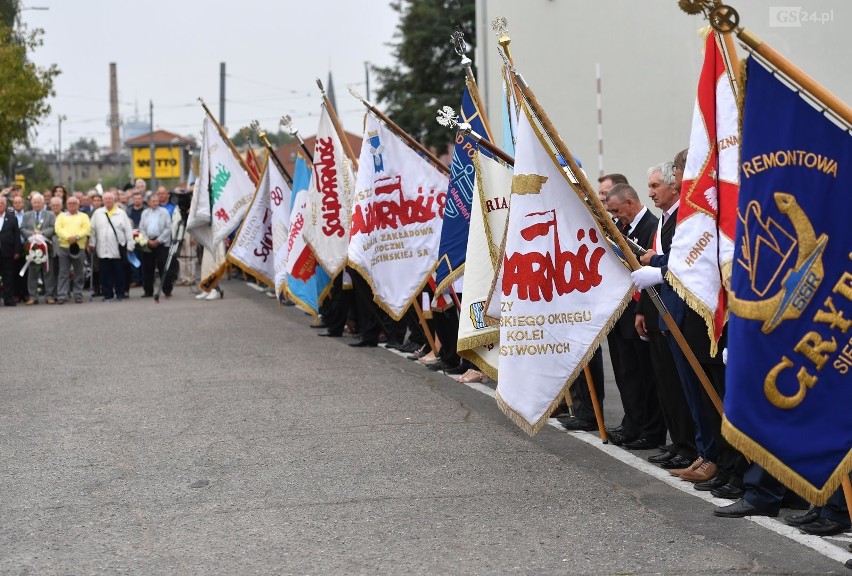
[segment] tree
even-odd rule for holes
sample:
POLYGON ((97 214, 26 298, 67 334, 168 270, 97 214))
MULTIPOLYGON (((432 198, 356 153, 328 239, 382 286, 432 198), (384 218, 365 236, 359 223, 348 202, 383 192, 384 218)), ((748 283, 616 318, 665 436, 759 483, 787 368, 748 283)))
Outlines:
MULTIPOLYGON (((276 148, 295 139, 291 134, 282 131, 274 132, 267 132, 264 130, 266 132, 266 136, 272 146, 276 148)), ((231 139, 233 144, 238 148, 244 147, 249 140, 249 135, 252 135, 252 131, 247 126, 236 131, 231 139)))
POLYGON ((30 130, 49 114, 51 109, 47 101, 54 93, 53 83, 56 76, 60 73, 55 64, 45 68, 36 65, 27 59, 27 53, 42 45, 42 31, 38 29, 30 31, 22 24, 7 26, 6 22, 17 21, 18 8, 17 3, 4 0, 0 4, 0 94, 0 169, 11 179, 10 159, 15 146, 28 147, 30 130))
POLYGON ((71 145, 71 149, 77 151, 85 151, 93 153, 97 152, 99 148, 94 138, 86 139, 85 137, 81 137, 79 140, 71 145))
POLYGON ((454 136, 435 121, 436 110, 444 105, 458 107, 465 84, 465 76, 460 67, 460 58, 454 50, 449 38, 455 30, 461 30, 469 43, 475 36, 475 0, 395 0, 390 6, 401 14, 395 37, 399 42, 391 44, 397 63, 391 67, 374 69, 381 87, 376 92, 378 101, 384 104, 387 115, 422 144, 435 149, 438 154, 445 154, 454 136))

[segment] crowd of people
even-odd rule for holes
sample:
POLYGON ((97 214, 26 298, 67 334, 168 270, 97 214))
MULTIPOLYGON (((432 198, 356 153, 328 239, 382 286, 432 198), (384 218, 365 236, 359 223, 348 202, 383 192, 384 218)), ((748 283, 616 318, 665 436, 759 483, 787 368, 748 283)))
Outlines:
MULTIPOLYGON (((63 185, 41 192, 33 191, 25 197, 20 186, 14 185, 0 192, 0 276, 2 280, 2 298, 5 306, 47 304, 84 303, 84 290, 88 287, 92 298, 98 297, 104 302, 122 301, 130 295, 130 288, 143 287, 143 298, 154 297, 156 284, 168 300, 175 285, 193 285, 197 280, 195 246, 187 239, 166 271, 167 259, 181 219, 181 213, 170 200, 170 191, 162 186, 155 191, 148 190, 145 181, 141 179, 123 189, 111 188, 105 191, 99 187, 86 193, 79 191, 69 194, 63 185)), ((214 299, 208 292, 203 297, 214 299)))
MULTIPOLYGON (((631 301, 607 336, 608 350, 624 416, 619 424, 606 430, 609 441, 628 450, 651 452, 646 459, 698 489, 735 502, 713 510, 719 517, 777 516, 782 507, 802 512, 785 517, 785 522, 813 535, 831 535, 850 530, 850 518, 841 488, 823 507, 812 507, 757 465, 751 464, 721 435, 721 416, 693 370, 681 345, 672 335, 645 289, 654 286, 720 399, 725 396, 725 332, 713 354, 704 321, 676 293, 665 280, 669 247, 675 232, 686 150, 647 171, 647 196, 662 213, 659 218, 651 212, 625 176, 615 173, 600 177, 598 195, 622 232, 642 249, 642 268, 632 274, 641 295, 631 301)), ((129 287, 142 286, 144 298, 153 296, 156 281, 167 299, 176 283, 191 284, 198 278, 191 257, 180 258, 166 271, 166 262, 180 217, 165 187, 151 193, 140 179, 132 189, 68 194, 62 186, 24 198, 19 188, 12 187, 0 193, 0 270, 3 280, 3 299, 6 305, 24 304, 82 302, 88 260, 93 292, 105 302, 127 298, 129 287), (131 266, 124 251, 138 254, 141 266, 131 266), (43 257, 33 258, 31 253, 43 251, 43 257)), ((328 298, 320 306, 319 336, 335 338, 348 331, 359 336, 353 347, 374 347, 382 342, 433 370, 459 375, 462 382, 481 382, 487 378, 475 365, 460 357, 456 348, 459 320, 460 285, 432 310, 425 324, 413 308, 397 322, 374 302, 370 284, 351 268, 334 278, 328 298)), ((570 388, 571 403, 563 402, 552 416, 571 432, 598 430, 590 388, 582 375, 570 388)), ((589 366, 598 402, 605 402, 603 350, 597 349, 589 366)), ((220 290, 199 293, 199 298, 220 299, 220 290)), ((184 255, 189 257, 193 249, 186 240, 184 255)))

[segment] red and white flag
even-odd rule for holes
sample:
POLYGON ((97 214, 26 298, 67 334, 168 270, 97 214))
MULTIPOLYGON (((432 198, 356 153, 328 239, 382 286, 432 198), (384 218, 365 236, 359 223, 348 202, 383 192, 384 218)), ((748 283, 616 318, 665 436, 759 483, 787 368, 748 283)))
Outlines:
POLYGON ((334 128, 325 105, 323 103, 314 149, 312 178, 307 194, 309 217, 305 223, 303 235, 319 263, 332 278, 336 276, 346 264, 350 234, 352 203, 352 197, 355 185, 355 176, 351 161, 345 155, 342 144, 334 128))
POLYGON ((360 157, 353 210, 348 258, 351 266, 360 272, 373 289, 375 301, 395 320, 401 319, 414 298, 418 298, 436 265, 449 178, 410 148, 372 113, 368 113, 360 157))
POLYGON ((497 401, 500 408, 527 433, 534 434, 541 428, 570 385, 589 361, 612 324, 631 298, 633 290, 630 274, 618 259, 585 206, 570 187, 567 176, 553 154, 543 146, 523 106, 516 134, 515 162, 504 255, 500 302, 499 380, 497 390, 497 401))
POLYGON ((683 178, 677 224, 670 250, 668 279, 675 291, 706 321, 713 353, 727 319, 727 297, 725 285, 729 279, 733 256, 738 189, 739 136, 738 131, 738 110, 732 83, 732 76, 728 73, 718 34, 713 31, 706 40, 704 64, 700 75, 693 117, 688 156, 683 178))

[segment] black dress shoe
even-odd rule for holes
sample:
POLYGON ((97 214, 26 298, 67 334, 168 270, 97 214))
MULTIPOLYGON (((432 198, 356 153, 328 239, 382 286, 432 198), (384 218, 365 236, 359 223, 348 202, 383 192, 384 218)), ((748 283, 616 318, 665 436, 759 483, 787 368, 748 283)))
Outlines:
POLYGON ((694 483, 694 489, 701 491, 710 491, 723 486, 729 482, 729 475, 727 474, 719 473, 712 479, 702 482, 694 483))
POLYGON ((848 531, 851 526, 847 523, 842 523, 831 520, 827 518, 820 518, 815 521, 807 524, 800 525, 799 528, 802 532, 813 535, 822 536, 830 536, 842 533, 848 531))
POLYGON ((748 516, 764 516, 775 517, 779 514, 777 509, 772 510, 758 507, 752 505, 743 499, 740 499, 732 504, 724 506, 716 507, 713 512, 715 516, 727 518, 740 518, 748 516))
POLYGON ((349 344, 350 347, 377 347, 379 342, 371 341, 360 340, 349 344))
POLYGON ((408 341, 402 345, 397 348, 400 352, 407 353, 413 353, 417 351, 421 348, 421 345, 414 342, 408 341))
POLYGON ((675 455, 674 457, 665 462, 661 464, 661 468, 669 470, 676 469, 687 468, 692 464, 693 460, 689 460, 681 455, 675 455))
POLYGON ((740 498, 744 495, 745 491, 743 487, 732 484, 729 482, 723 486, 710 491, 712 496, 720 498, 735 500, 740 498))
POLYGON ((327 332, 322 332, 318 334, 318 336, 323 337, 342 337, 342 333, 334 333, 326 331, 327 332))
POLYGON ((571 431, 593 431, 598 429, 596 423, 568 416, 570 417, 561 417, 557 419, 565 429, 571 431))
POLYGON ((813 507, 803 514, 797 514, 785 516, 783 519, 784 523, 788 525, 797 527, 817 521, 820 517, 821 509, 820 507, 813 507))
POLYGON ((388 349, 399 350, 402 345, 403 345, 402 342, 394 341, 388 341, 384 346, 388 349))
POLYGON ((311 325, 310 328, 315 329, 324 329, 328 328, 327 324, 326 324, 323 322, 320 323, 315 325, 311 325))
POLYGON ((794 510, 808 510, 811 506, 806 500, 791 490, 787 490, 782 500, 780 505, 782 508, 786 508, 794 510))
POLYGON ((630 450, 646 450, 653 449, 659 446, 660 443, 652 440, 646 437, 641 437, 637 439, 626 443, 625 442, 624 447, 630 450))
POLYGON ((664 451, 659 452, 661 453, 648 457, 648 461, 655 464, 662 464, 669 461, 678 455, 672 452, 664 451))
POLYGON ((636 440, 636 436, 629 436, 624 434, 622 428, 622 431, 615 429, 612 430, 607 430, 607 438, 610 443, 617 446, 621 446, 625 444, 636 440))

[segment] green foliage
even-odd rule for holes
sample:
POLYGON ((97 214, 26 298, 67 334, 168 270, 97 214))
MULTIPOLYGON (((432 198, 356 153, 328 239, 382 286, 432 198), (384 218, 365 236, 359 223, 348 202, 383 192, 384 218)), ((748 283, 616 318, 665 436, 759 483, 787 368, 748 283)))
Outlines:
POLYGON ((13 28, 20 12, 20 0, 0 0, 0 25, 4 26, 8 28, 13 28))
POLYGON ((82 137, 70 146, 72 150, 83 151, 87 151, 92 153, 96 153, 99 148, 94 138, 87 139, 84 137, 82 137))
POLYGON ((31 32, 22 25, 15 29, 0 24, 0 167, 9 178, 9 162, 13 148, 17 146, 26 147, 29 143, 29 130, 50 113, 48 98, 54 95, 53 83, 56 76, 60 73, 55 64, 47 68, 37 66, 28 60, 27 53, 42 45, 42 31, 37 29, 31 32))
POLYGON ((465 75, 460 65, 460 58, 455 52, 450 40, 452 33, 458 29, 462 31, 467 42, 471 43, 475 37, 475 0, 398 0, 391 3, 391 7, 401 14, 395 37, 399 41, 392 45, 397 64, 389 68, 373 68, 381 86, 377 91, 377 100, 385 105, 383 111, 396 123, 427 147, 432 147, 440 154, 446 152, 454 136, 435 121, 436 112, 443 104, 458 108, 465 83, 465 75))

